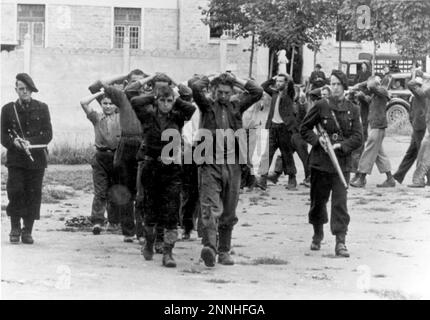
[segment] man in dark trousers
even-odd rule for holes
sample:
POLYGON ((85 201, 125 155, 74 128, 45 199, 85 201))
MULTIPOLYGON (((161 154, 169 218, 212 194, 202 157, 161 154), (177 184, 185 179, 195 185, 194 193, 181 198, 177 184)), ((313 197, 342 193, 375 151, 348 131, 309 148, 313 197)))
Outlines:
MULTIPOLYGON (((281 74, 267 81, 262 84, 263 90, 272 97, 271 107, 268 115, 268 119, 266 123, 266 127, 269 131, 269 167, 271 165, 275 152, 279 148, 281 152, 284 173, 289 176, 287 189, 295 189, 297 186, 296 175, 297 171, 293 155, 296 150, 302 159, 307 159, 307 146, 304 144, 293 144, 293 135, 299 132, 299 124, 294 104, 295 93, 294 84, 288 75, 281 74), (271 88, 274 84, 275 89, 271 88)), ((266 172, 262 174, 256 185, 262 189, 266 189, 267 181, 267 175, 269 168, 266 168, 266 172)))
POLYGON ((422 90, 423 80, 420 76, 413 80, 409 81, 408 86, 413 95, 411 105, 410 119, 413 130, 410 145, 397 171, 392 177, 401 184, 403 181, 407 173, 417 158, 420 146, 426 132, 426 114, 428 106, 428 100, 430 97, 430 92, 426 92, 422 90))
MULTIPOLYGON (((203 226, 203 248, 201 252, 201 257, 207 267, 215 266, 216 254, 218 253, 218 263, 225 265, 233 265, 234 262, 230 255, 232 232, 234 226, 237 222, 236 209, 238 203, 241 180, 241 165, 237 150, 238 140, 228 141, 227 147, 225 141, 218 141, 214 146, 219 143, 223 144, 222 148, 223 152, 215 152, 210 159, 205 159, 204 163, 199 166, 199 187, 201 211, 203 226), (217 239, 217 231, 219 235, 219 243, 217 239)), ((263 91, 255 82, 242 80, 229 73, 225 73, 213 79, 211 85, 215 90, 214 100, 208 99, 204 92, 211 81, 206 77, 192 84, 193 98, 201 113, 201 127, 212 134, 213 141, 223 139, 216 139, 217 130, 232 130, 236 132, 242 128, 242 114, 255 103, 261 99, 263 91), (235 85, 243 86, 248 93, 233 102, 230 101, 235 85)))
POLYGON ((118 173, 118 177, 120 188, 116 188, 112 195, 114 200, 117 204, 121 213, 121 227, 124 238, 124 242, 132 243, 135 235, 139 239, 143 237, 143 228, 141 214, 135 210, 136 188, 136 182, 138 163, 136 159, 136 155, 142 142, 142 130, 140 122, 137 118, 133 110, 129 99, 144 92, 142 87, 137 90, 121 90, 112 84, 125 81, 130 84, 144 78, 146 74, 140 70, 136 69, 125 76, 117 76, 99 81, 90 86, 89 90, 94 94, 104 88, 105 93, 119 109, 119 118, 121 130, 121 137, 116 151, 114 157, 114 169, 118 173))
POLYGON ((338 70, 334 70, 331 77, 332 97, 320 100, 311 108, 303 121, 300 131, 304 139, 313 147, 310 154, 311 180, 311 207, 309 213, 309 223, 313 225, 314 234, 310 250, 319 250, 324 236, 323 227, 328 221, 328 215, 326 205, 332 192, 331 207, 331 217, 330 221, 331 231, 336 238, 335 255, 342 257, 350 257, 345 244, 345 240, 350 220, 347 205, 347 191, 334 167, 326 150, 327 146, 323 138, 314 132, 314 128, 320 125, 324 128, 329 136, 335 150, 338 161, 346 181, 349 182, 351 167, 351 153, 362 145, 362 127, 358 107, 345 98, 344 91, 348 89, 347 75, 338 70))
MULTIPOLYGON (((143 187, 144 225, 146 243, 142 249, 143 256, 147 260, 152 260, 154 255, 155 229, 155 225, 164 226, 163 265, 167 267, 176 267, 176 263, 171 252, 178 238, 177 226, 179 222, 180 196, 182 177, 181 165, 173 162, 169 163, 163 157, 163 149, 170 141, 162 141, 162 134, 167 130, 175 130, 179 136, 185 122, 189 120, 196 109, 191 102, 187 102, 178 97, 175 101, 173 89, 168 86, 155 87, 154 93, 133 98, 132 105, 138 118, 145 128, 144 135, 145 144, 143 146, 144 161, 142 167, 140 179, 143 187)), ((152 76, 144 80, 150 81, 152 76)), ((178 147, 180 149, 180 139, 178 147)))
POLYGON ((6 166, 8 170, 7 192, 9 201, 6 211, 11 220, 10 243, 19 243, 20 239, 24 244, 33 244, 32 232, 34 221, 40 219, 40 210, 42 190, 42 185, 45 169, 47 165, 47 144, 52 140, 52 128, 48 106, 44 103, 31 98, 32 92, 39 92, 31 78, 27 73, 21 73, 16 76, 16 91, 18 95, 18 101, 6 104, 1 110, 1 143, 7 150, 6 166), (21 218, 24 222, 21 230, 21 218))

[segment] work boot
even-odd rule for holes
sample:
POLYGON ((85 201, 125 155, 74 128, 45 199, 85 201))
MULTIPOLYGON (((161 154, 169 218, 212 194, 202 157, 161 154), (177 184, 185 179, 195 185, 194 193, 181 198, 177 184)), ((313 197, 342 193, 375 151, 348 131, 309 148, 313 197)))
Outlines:
POLYGON ((414 182, 416 183, 409 184, 408 187, 411 188, 425 188, 426 184, 424 183, 420 183, 414 182))
POLYGON ((267 175, 264 175, 256 179, 256 186, 259 188, 264 191, 267 189, 267 175))
POLYGON ((99 224, 94 224, 93 228, 92 229, 92 233, 95 235, 100 235, 100 234, 102 230, 102 226, 99 224))
POLYGON ((396 186, 396 183, 393 177, 389 177, 391 178, 387 178, 387 180, 386 180, 381 184, 377 184, 377 187, 380 188, 392 188, 396 186))
POLYGON ((23 219, 24 223, 24 226, 22 230, 21 237, 21 239, 22 243, 27 244, 33 244, 34 242, 32 235, 31 235, 34 223, 34 219, 29 218, 25 218, 23 219))
POLYGON ((360 177, 360 173, 356 172, 358 173, 355 173, 354 177, 351 179, 350 183, 352 183, 359 179, 360 177))
POLYGON ((335 252, 336 256, 340 257, 349 258, 350 256, 350 255, 345 244, 345 234, 339 234, 337 235, 336 236, 336 243, 335 252))
POLYGON ((280 176, 282 175, 280 174, 282 173, 274 172, 272 173, 267 176, 267 180, 268 180, 274 184, 277 184, 280 176))
POLYGON ((20 223, 21 218, 19 217, 11 217, 11 231, 9 235, 10 239, 10 241, 12 244, 16 244, 20 242, 21 232, 21 221, 20 223))
POLYGON ((366 179, 366 174, 360 173, 359 174, 359 178, 355 180, 350 183, 351 186, 357 188, 363 188, 365 187, 367 182, 366 179))
POLYGON ((297 188, 297 184, 296 177, 292 175, 290 175, 289 178, 288 183, 286 187, 286 189, 291 190, 293 190, 297 188))
POLYGON ((141 252, 145 259, 145 260, 149 261, 153 259, 154 251, 154 246, 155 236, 154 227, 144 226, 145 242, 144 246, 142 247, 141 252))
POLYGON ((230 255, 229 253, 231 249, 232 228, 228 227, 227 228, 223 227, 225 228, 219 228, 219 245, 218 249, 219 253, 218 259, 218 263, 225 265, 234 265, 234 261, 230 255))
POLYGON ((215 266, 216 254, 215 250, 208 246, 204 246, 201 252, 201 257, 207 267, 213 267, 215 266))
POLYGON ((310 249, 313 251, 319 251, 321 247, 321 243, 324 237, 323 225, 315 225, 317 224, 313 225, 314 233, 310 249))
POLYGON ((176 267, 176 263, 173 257, 172 252, 175 243, 176 243, 178 236, 178 231, 175 229, 165 229, 164 234, 163 253, 163 257, 162 262, 164 267, 172 268, 176 267))
POLYGON ((308 177, 304 179, 302 183, 299 185, 302 185, 308 188, 310 188, 311 184, 310 180, 310 176, 308 176, 308 177))

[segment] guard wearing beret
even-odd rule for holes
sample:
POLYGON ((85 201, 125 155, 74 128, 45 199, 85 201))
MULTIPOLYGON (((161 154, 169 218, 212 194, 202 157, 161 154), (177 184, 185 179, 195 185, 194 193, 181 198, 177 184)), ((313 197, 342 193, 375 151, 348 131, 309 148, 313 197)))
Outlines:
POLYGON ((18 101, 7 103, 1 110, 1 143, 7 150, 6 166, 8 170, 7 192, 9 201, 6 211, 11 220, 10 243, 17 243, 21 241, 26 244, 33 244, 32 231, 34 221, 40 219, 40 211, 43 176, 47 165, 47 144, 52 140, 52 129, 49 110, 47 104, 31 98, 32 92, 39 92, 29 74, 21 73, 16 76, 16 91, 18 95, 18 101), (21 219, 24 223, 21 229, 21 219))
POLYGON ((313 147, 310 156, 309 162, 311 169, 311 206, 309 214, 309 223, 313 225, 314 233, 311 250, 320 250, 322 240, 324 235, 322 226, 328 222, 328 215, 326 205, 332 193, 330 226, 332 234, 336 236, 336 245, 335 252, 338 257, 350 257, 345 244, 345 240, 350 220, 347 207, 347 191, 333 165, 328 155, 325 151, 325 140, 312 130, 320 124, 329 135, 337 156, 340 167, 348 183, 352 164, 351 152, 361 146, 363 138, 362 125, 360 119, 360 112, 357 106, 345 98, 344 91, 348 88, 346 75, 338 70, 334 70, 331 76, 331 84, 332 96, 327 99, 320 99, 304 118, 300 131, 303 138, 313 147))

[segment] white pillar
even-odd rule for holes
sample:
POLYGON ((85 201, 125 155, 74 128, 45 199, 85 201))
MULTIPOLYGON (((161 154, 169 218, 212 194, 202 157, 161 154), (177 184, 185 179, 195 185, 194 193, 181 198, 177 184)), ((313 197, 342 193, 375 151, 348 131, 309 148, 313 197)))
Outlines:
POLYGON ((123 72, 124 74, 128 74, 130 71, 130 41, 129 37, 125 37, 124 39, 123 48, 123 72))
POLYGON ((27 33, 24 37, 24 72, 30 74, 31 74, 31 38, 30 34, 27 33))
POLYGON ((228 39, 226 35, 222 35, 220 39, 220 48, 219 46, 220 54, 220 62, 219 60, 220 65, 219 66, 221 74, 227 70, 227 45, 228 39))

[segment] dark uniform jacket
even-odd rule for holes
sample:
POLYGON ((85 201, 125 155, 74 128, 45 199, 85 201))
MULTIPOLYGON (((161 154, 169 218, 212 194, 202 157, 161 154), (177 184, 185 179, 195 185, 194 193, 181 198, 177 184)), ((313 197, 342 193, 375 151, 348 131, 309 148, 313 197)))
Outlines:
POLYGON ((279 113, 284 123, 287 127, 289 131, 294 133, 298 131, 299 127, 297 120, 296 115, 294 104, 294 98, 295 94, 294 85, 292 82, 288 82, 287 88, 280 93, 276 90, 272 89, 271 87, 274 83, 274 79, 270 79, 262 84, 262 89, 272 97, 270 110, 268 115, 268 119, 266 123, 266 129, 270 129, 272 125, 272 121, 274 114, 276 102, 279 94, 281 94, 281 97, 279 105, 279 113))
POLYGON ((326 79, 325 73, 322 71, 313 71, 311 74, 309 81, 312 86, 312 89, 314 89, 322 87, 325 85, 327 80, 326 79), (318 80, 316 79, 320 78, 323 80, 318 80))
POLYGON ((22 106, 18 99, 15 103, 19 119, 23 132, 22 132, 18 123, 14 109, 14 103, 11 102, 3 106, 1 113, 1 143, 7 150, 7 154, 6 167, 17 167, 29 169, 42 169, 47 167, 47 149, 30 149, 34 162, 32 162, 25 152, 16 148, 13 142, 13 138, 9 134, 9 130, 14 130, 20 137, 29 141, 31 145, 48 144, 52 139, 52 128, 48 106, 44 103, 34 99, 32 99, 27 107, 22 106))
POLYGON ((362 125, 360 119, 360 114, 358 106, 345 98, 340 101, 333 97, 328 98, 328 102, 325 98, 317 102, 314 107, 310 109, 303 121, 300 132, 304 140, 313 146, 310 155, 309 163, 312 168, 322 171, 332 173, 336 172, 327 153, 323 149, 319 142, 319 137, 313 130, 320 123, 332 139, 332 143, 341 143, 341 149, 336 151, 339 164, 343 172, 350 172, 352 169, 352 162, 351 153, 361 146, 363 138, 362 125), (332 110, 341 129, 339 130, 332 114, 332 110), (335 133, 338 137, 337 141, 334 141, 335 133))
POLYGON ((185 122, 191 119, 192 116, 196 109, 194 105, 179 98, 177 98, 170 113, 169 112, 163 121, 159 116, 159 111, 155 104, 155 98, 153 94, 148 95, 142 95, 131 99, 131 103, 134 110, 143 127, 143 138, 145 142, 141 147, 145 150, 140 150, 144 153, 138 152, 156 159, 161 155, 162 148, 170 142, 167 141, 162 141, 162 132, 167 129, 176 129, 180 135, 185 122))
POLYGON ((408 87, 413 94, 411 105, 410 119, 412 126, 414 130, 421 131, 426 129, 426 115, 430 97, 430 88, 424 90, 408 83, 408 87))

